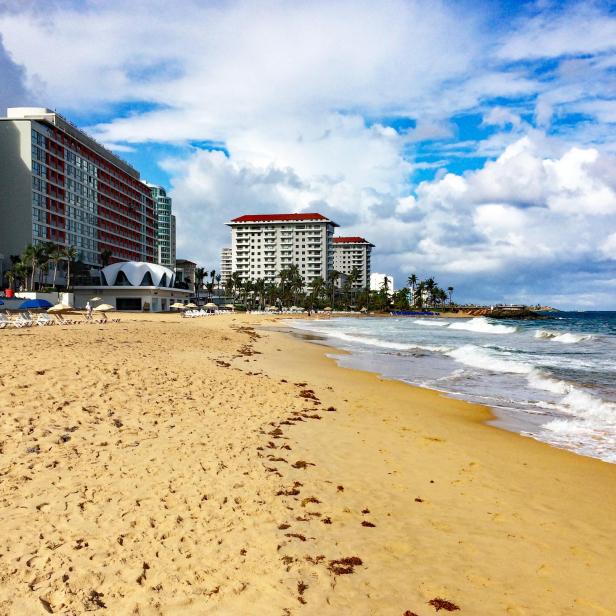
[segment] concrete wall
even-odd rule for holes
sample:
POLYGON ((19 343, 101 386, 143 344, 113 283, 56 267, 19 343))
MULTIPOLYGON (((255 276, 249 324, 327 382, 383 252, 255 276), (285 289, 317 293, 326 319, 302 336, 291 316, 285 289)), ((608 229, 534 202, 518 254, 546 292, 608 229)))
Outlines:
POLYGON ((0 252, 3 256, 3 272, 10 268, 10 255, 21 253, 27 244, 32 243, 32 202, 31 149, 31 123, 27 121, 12 121, 2 120, 0 124, 0 252))

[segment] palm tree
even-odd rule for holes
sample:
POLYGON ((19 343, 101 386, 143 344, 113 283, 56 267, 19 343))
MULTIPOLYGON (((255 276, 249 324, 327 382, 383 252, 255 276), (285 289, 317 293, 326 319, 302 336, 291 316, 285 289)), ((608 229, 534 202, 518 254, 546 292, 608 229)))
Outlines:
POLYGON ((425 288, 428 292, 431 303, 434 304, 435 300, 435 291, 437 287, 436 283, 434 279, 435 278, 429 277, 424 283, 425 288))
POLYGON ((15 266, 12 266, 7 272, 7 276, 8 288, 14 290, 14 285, 16 277, 17 279, 17 274, 15 266))
POLYGON ((100 256, 102 267, 105 267, 109 265, 112 254, 112 251, 108 249, 104 249, 106 250, 101 251, 100 256))
POLYGON ((242 278, 239 272, 233 272, 229 280, 230 288, 234 294, 233 296, 235 300, 239 297, 242 287, 242 278))
POLYGON ((356 285, 359 280, 361 276, 361 272, 357 267, 353 267, 350 273, 347 277, 347 279, 351 296, 351 303, 355 304, 354 298, 355 298, 357 290, 356 285))
POLYGON ((197 302, 198 303, 200 296, 199 292, 203 284, 203 281, 206 275, 206 271, 205 268, 200 267, 195 269, 195 284, 194 282, 195 289, 195 294, 197 302))
POLYGON ((331 270, 328 274, 328 280, 329 288, 331 295, 331 307, 334 308, 335 298, 336 284, 340 277, 340 272, 335 270, 331 270))
POLYGON ((56 282, 57 276, 58 264, 62 259, 64 253, 61 247, 57 245, 53 244, 48 251, 48 257, 50 262, 53 263, 53 274, 52 285, 55 290, 56 288, 56 282))
POLYGON ((221 274, 217 274, 216 276, 217 292, 217 293, 220 298, 220 289, 222 277, 221 274))
POLYGON ((316 276, 311 283, 310 306, 312 309, 315 303, 317 303, 326 285, 325 280, 320 276, 316 276))
POLYGON ((21 260, 17 260, 19 261, 13 263, 12 269, 15 275, 15 279, 19 279, 21 284, 25 282, 27 286, 27 282, 29 275, 29 269, 28 264, 21 260))
POLYGON ((289 286, 289 291, 291 295, 292 300, 295 305, 298 303, 298 299, 299 295, 303 291, 304 285, 304 281, 300 273, 298 264, 294 264, 289 267, 288 272, 290 285, 289 286))
POLYGON ((30 290, 34 291, 34 282, 37 266, 42 262, 44 255, 44 247, 40 244, 34 244, 36 245, 29 244, 25 249, 22 255, 22 261, 29 264, 31 271, 30 290))
POLYGON ((389 283, 390 281, 388 276, 384 276, 383 281, 381 287, 381 291, 384 296, 387 297, 389 293, 389 283))
POLYGON ((415 274, 411 274, 408 278, 407 280, 408 284, 411 289, 411 297, 413 304, 415 301, 415 293, 417 282, 418 280, 416 275, 415 274))
POLYGON ((452 304, 452 294, 454 290, 454 288, 453 286, 449 286, 447 289, 449 297, 449 301, 450 307, 452 304))
POLYGON ((63 251, 63 256, 67 263, 67 272, 66 285, 67 291, 70 287, 71 271, 71 263, 74 262, 78 255, 78 249, 74 246, 66 246, 63 251))
POLYGON ((424 292, 426 289, 424 281, 420 281, 417 285, 416 292, 414 299, 414 306, 415 306, 421 309, 423 306, 424 292))
POLYGON ((266 286, 265 279, 259 277, 254 284, 254 290, 257 296, 258 300, 258 305, 259 309, 263 309, 265 302, 265 294, 266 286))

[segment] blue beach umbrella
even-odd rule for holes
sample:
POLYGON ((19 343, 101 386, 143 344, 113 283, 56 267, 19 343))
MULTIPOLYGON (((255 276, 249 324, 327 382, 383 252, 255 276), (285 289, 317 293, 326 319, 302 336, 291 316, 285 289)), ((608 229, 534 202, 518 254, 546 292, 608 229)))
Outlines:
POLYGON ((4 303, 1 299, 0 301, 0 305, 3 305, 4 303))
POLYGON ((36 309, 49 308, 53 306, 49 301, 41 299, 35 299, 33 300, 27 300, 21 303, 19 307, 21 309, 36 309))

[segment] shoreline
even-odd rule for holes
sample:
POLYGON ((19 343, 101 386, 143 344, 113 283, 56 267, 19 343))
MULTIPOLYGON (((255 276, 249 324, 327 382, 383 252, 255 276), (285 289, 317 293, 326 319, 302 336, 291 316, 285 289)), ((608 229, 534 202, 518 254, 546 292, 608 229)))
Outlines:
POLYGON ((280 325, 280 317, 235 314, 182 321, 178 315, 122 315, 120 324, 9 332, 3 339, 7 360, 0 370, 0 406, 4 411, 0 497, 0 614, 15 615, 26 613, 103 611, 115 614, 373 614, 399 616, 407 611, 423 616, 436 613, 432 601, 439 599, 459 606, 462 614, 610 614, 615 602, 616 521, 608 513, 616 509, 616 468, 485 424, 490 409, 336 364, 327 347, 268 329, 280 325))

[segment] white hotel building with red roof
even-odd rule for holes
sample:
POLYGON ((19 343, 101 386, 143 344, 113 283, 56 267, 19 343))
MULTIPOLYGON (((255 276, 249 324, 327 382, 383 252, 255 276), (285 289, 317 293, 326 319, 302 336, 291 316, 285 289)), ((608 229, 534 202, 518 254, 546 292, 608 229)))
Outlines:
POLYGON ((317 213, 302 213, 300 214, 275 214, 245 215, 231 220, 227 225, 231 227, 232 235, 232 271, 238 273, 243 280, 254 280, 262 278, 269 282, 276 282, 280 271, 296 265, 308 288, 316 276, 327 279, 328 272, 334 269, 334 256, 333 241, 334 230, 338 225, 327 217, 317 213))
POLYGON ((349 276, 355 268, 359 275, 357 280, 351 285, 356 289, 364 289, 369 287, 371 271, 371 252, 374 245, 360 236, 353 236, 349 237, 334 237, 334 269, 344 275, 349 276))

